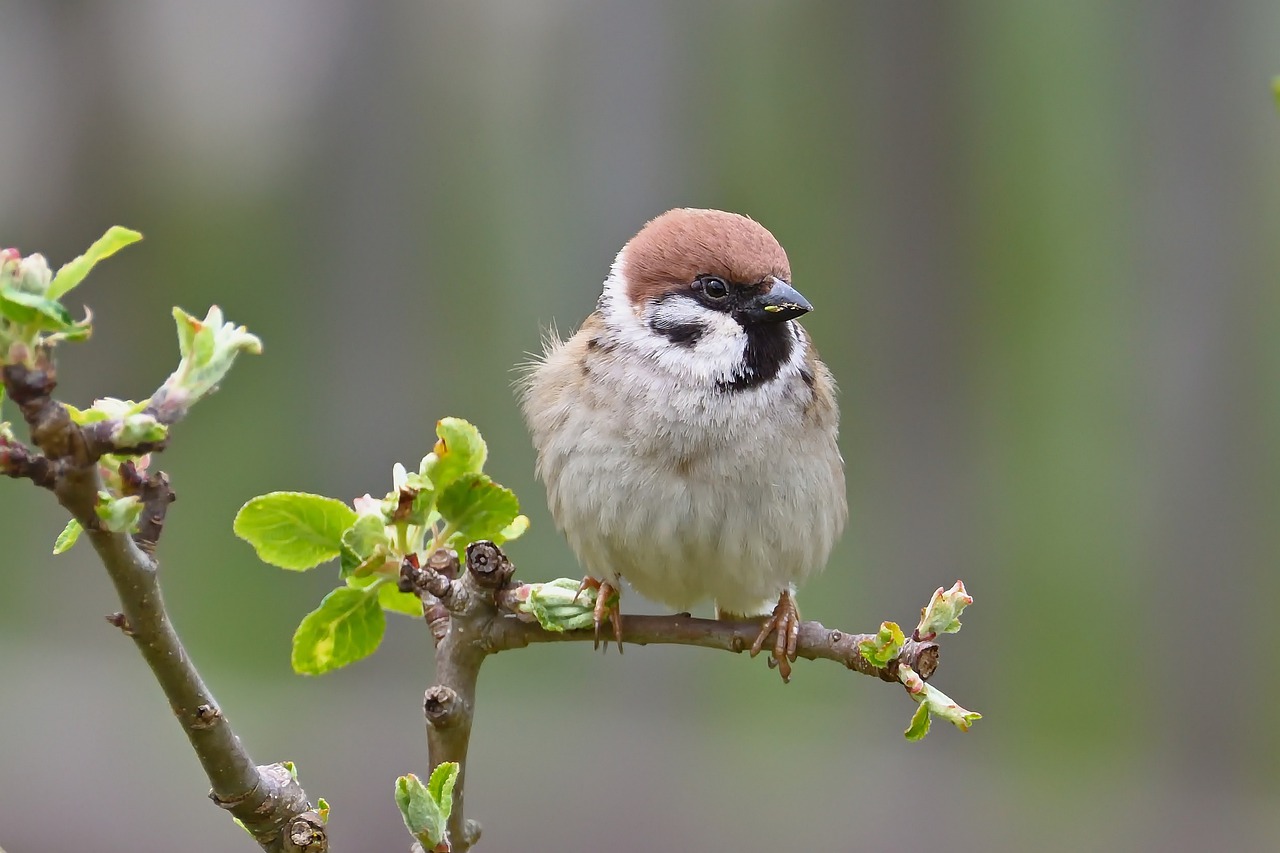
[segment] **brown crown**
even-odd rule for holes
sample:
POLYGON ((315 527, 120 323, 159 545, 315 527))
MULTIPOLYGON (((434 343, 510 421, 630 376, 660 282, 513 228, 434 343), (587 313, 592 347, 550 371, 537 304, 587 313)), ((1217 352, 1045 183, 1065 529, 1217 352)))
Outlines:
POLYGON ((768 230, 747 216, 715 210, 682 208, 668 211, 648 222, 626 246, 623 271, 632 303, 637 305, 687 286, 699 275, 716 275, 728 281, 749 284, 763 283, 772 275, 790 283, 790 268, 786 253, 768 230))

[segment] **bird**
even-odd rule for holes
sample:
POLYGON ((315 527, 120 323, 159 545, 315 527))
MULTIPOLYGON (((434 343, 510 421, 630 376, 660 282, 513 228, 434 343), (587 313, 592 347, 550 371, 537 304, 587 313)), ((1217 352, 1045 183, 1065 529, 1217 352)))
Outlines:
POLYGON ((718 619, 764 618, 750 651, 753 658, 774 633, 771 662, 789 682, 801 625, 796 587, 824 566, 847 520, 844 467, 837 441, 839 416, 834 379, 798 319, 813 307, 793 286, 788 256, 770 230, 747 216, 718 210, 677 208, 651 219, 616 255, 594 309, 573 335, 563 340, 552 330, 522 379, 521 406, 536 452, 536 473, 545 486, 551 515, 586 572, 579 591, 595 588, 594 622, 597 646, 606 620, 622 649, 621 583, 624 578, 638 594, 681 611, 711 600, 718 619))

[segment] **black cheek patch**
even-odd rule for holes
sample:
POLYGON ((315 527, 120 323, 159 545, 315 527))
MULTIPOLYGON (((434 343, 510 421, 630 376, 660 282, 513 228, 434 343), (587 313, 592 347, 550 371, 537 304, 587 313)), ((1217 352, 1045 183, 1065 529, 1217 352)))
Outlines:
POLYGON ((677 323, 660 317, 656 317, 649 322, 649 329, 657 334, 666 338, 672 343, 684 347, 692 348, 708 332, 706 324, 695 322, 677 323))

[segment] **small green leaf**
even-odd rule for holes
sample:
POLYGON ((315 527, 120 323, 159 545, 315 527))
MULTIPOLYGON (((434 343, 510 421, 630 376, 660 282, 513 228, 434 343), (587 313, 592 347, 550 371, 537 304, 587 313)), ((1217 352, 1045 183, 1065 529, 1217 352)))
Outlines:
POLYGON ((468 473, 462 475, 440 493, 437 507, 447 524, 456 530, 458 542, 463 545, 473 541, 497 538, 508 526, 513 524, 519 512, 519 503, 513 492, 493 482, 486 474, 468 473))
POLYGON ((908 741, 917 741, 923 739, 928 732, 930 727, 930 718, 928 706, 922 702, 918 706, 904 735, 908 741))
POLYGON ((173 309, 181 356, 180 364, 153 396, 153 405, 162 410, 174 409, 183 411, 215 389, 229 370, 240 352, 259 354, 262 350, 261 340, 243 327, 225 322, 221 309, 212 305, 203 321, 177 307, 173 309))
POLYGON ((136 414, 127 417, 121 421, 119 427, 114 432, 112 439, 117 448, 137 447, 138 445, 155 443, 163 440, 167 435, 168 427, 156 420, 154 416, 147 414, 136 414))
POLYGON ((386 583, 378 588, 379 603, 385 611, 398 613, 418 618, 423 616, 422 602, 415 594, 402 592, 392 583, 386 583))
POLYGON ((59 555, 66 552, 75 544, 83 530, 79 522, 73 518, 67 524, 57 538, 55 544, 53 551, 53 555, 59 555))
POLYGON ((432 771, 427 784, 427 790, 431 797, 438 807, 443 820, 446 825, 452 813, 453 793, 460 770, 459 764, 455 762, 443 762, 432 771))
POLYGON ((108 492, 102 490, 98 495, 98 502, 95 508, 95 512, 102 523, 103 528, 113 533, 131 533, 136 532, 143 505, 139 496, 115 497, 108 492))
POLYGON ((897 657, 905 643, 905 637, 900 627, 895 622, 883 622, 876 636, 862 640, 859 645, 859 649, 864 658, 874 666, 881 668, 886 666, 897 657))
POLYGON ((73 422, 82 425, 113 419, 123 420, 143 412, 149 403, 149 399, 138 402, 107 397, 97 399, 89 409, 80 410, 69 404, 65 404, 73 422))
POLYGON ((427 851, 433 850, 445 840, 448 819, 451 812, 453 788, 459 771, 459 765, 454 762, 444 762, 434 770, 426 787, 415 774, 399 777, 396 782, 395 797, 406 826, 415 839, 419 841, 427 851))
POLYGON ((385 524, 380 515, 360 514, 349 528, 342 533, 340 541, 341 567, 342 576, 345 577, 353 572, 377 553, 389 555, 388 547, 390 543, 385 524))
POLYGON ((316 810, 323 824, 327 824, 328 822, 330 811, 330 806, 326 799, 322 797, 317 798, 316 810))
POLYGON ((12 289, 0 289, 0 315, 20 325, 33 325, 43 331, 67 332, 73 330, 76 325, 69 312, 61 304, 46 297, 12 289))
POLYGON ((303 619, 294 635, 291 662, 295 671, 301 674, 318 675, 349 664, 367 656, 377 649, 385 630, 385 618, 376 595, 368 590, 341 587, 329 592, 318 608, 303 619))
POLYGON ((518 515, 515 519, 496 536, 494 538, 495 544, 501 545, 507 542, 518 538, 524 534, 528 529, 530 524, 528 517, 524 515, 518 515))
POLYGON ((236 535, 253 545, 260 559, 269 564, 291 570, 308 570, 341 554, 343 534, 357 521, 356 512, 340 501, 318 495, 294 492, 274 492, 250 499, 237 514, 232 527, 236 535))
POLYGON ((921 619, 916 629, 916 636, 924 640, 931 640, 939 633, 955 633, 960 630, 961 624, 958 618, 967 606, 973 604, 973 598, 967 594, 963 583, 958 580, 949 590, 937 589, 927 606, 922 609, 921 619))
POLYGON ((929 717, 937 717, 952 723, 962 731, 967 731, 974 722, 982 718, 981 714, 962 708, 940 690, 928 684, 909 666, 904 664, 899 667, 898 678, 911 696, 920 705, 906 733, 909 740, 919 740, 929 731, 929 717), (922 713, 921 708, 926 716, 925 722, 920 723, 918 719, 922 713))
POLYGON ((421 461, 420 473, 429 478, 436 491, 440 492, 464 474, 481 472, 487 457, 487 447, 477 428, 467 421, 458 418, 446 417, 437 422, 436 430, 439 439, 430 454, 421 461))
POLYGON ((100 238, 92 244, 88 250, 59 269, 50 286, 47 295, 50 299, 57 299, 78 285, 85 277, 96 263, 115 253, 120 249, 142 239, 142 234, 119 226, 113 226, 100 238))

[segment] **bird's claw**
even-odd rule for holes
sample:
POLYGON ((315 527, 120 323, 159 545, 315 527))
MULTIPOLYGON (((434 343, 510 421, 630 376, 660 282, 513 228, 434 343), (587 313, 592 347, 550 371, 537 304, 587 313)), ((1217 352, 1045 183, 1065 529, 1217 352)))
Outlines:
MULTIPOLYGON (((620 610, 620 590, 607 581, 601 581, 588 576, 583 578, 574 601, 587 589, 596 589, 596 597, 593 610, 594 636, 594 648, 599 649, 601 645, 603 623, 607 619, 612 625, 620 655, 623 651, 622 636, 622 620, 620 610)), ((607 640, 604 646, 607 650, 607 640)))
POLYGON ((791 663, 796 660, 800 625, 800 616, 792 595, 788 589, 782 593, 772 613, 764 622, 750 649, 750 654, 753 658, 761 651, 769 635, 776 632, 774 645, 771 653, 770 666, 776 665, 784 682, 789 682, 791 673, 791 663))

